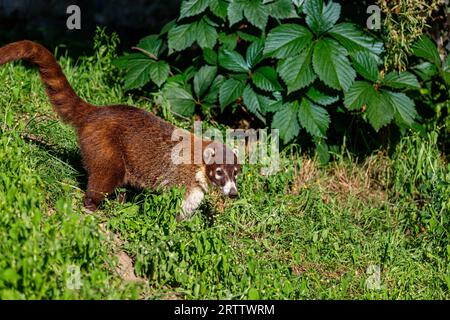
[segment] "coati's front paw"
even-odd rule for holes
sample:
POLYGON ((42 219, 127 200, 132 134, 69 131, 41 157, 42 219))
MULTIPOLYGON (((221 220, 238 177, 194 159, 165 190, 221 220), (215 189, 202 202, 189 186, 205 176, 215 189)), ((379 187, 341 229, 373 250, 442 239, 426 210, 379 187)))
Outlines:
POLYGON ((181 206, 181 212, 176 218, 178 222, 185 220, 190 218, 195 210, 199 207, 204 197, 204 192, 199 188, 194 188, 188 192, 181 206))
POLYGON ((84 200, 84 206, 87 211, 92 212, 96 211, 97 210, 97 206, 93 199, 89 197, 85 197, 84 200))

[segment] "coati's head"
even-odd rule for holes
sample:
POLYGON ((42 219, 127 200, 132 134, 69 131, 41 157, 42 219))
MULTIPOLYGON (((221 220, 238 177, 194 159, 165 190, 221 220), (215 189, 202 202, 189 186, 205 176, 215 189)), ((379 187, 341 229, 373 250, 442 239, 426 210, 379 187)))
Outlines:
POLYGON ((236 182, 236 178, 240 171, 242 166, 238 163, 238 159, 235 153, 224 145, 216 142, 212 142, 204 150, 203 154, 207 176, 213 185, 215 185, 221 189, 223 193, 231 198, 235 198, 238 196, 238 192, 236 182))

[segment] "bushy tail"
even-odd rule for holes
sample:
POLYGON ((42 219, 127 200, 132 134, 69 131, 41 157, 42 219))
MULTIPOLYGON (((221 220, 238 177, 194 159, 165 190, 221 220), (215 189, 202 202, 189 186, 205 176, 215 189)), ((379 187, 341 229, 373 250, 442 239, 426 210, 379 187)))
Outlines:
POLYGON ((81 99, 74 91, 67 80, 61 68, 55 58, 46 48, 41 45, 31 41, 23 40, 6 45, 0 48, 0 65, 8 62, 22 59, 33 63, 38 66, 42 82, 45 86, 47 94, 55 110, 64 122, 71 124, 77 127, 81 126, 86 116, 90 113, 94 111, 95 107, 81 99))

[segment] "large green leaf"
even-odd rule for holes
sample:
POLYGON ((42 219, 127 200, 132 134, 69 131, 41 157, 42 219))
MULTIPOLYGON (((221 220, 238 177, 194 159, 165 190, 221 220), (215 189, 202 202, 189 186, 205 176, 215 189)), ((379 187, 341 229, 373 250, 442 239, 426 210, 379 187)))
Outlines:
POLYGON ((300 107, 298 111, 298 118, 301 125, 313 136, 324 138, 330 122, 330 118, 328 113, 323 107, 313 104, 309 99, 303 98, 300 107))
POLYGON ((394 72, 387 73, 384 78, 382 82, 383 85, 393 88, 398 89, 402 89, 406 88, 413 89, 420 89, 420 85, 416 77, 412 73, 406 72, 398 72, 392 71, 394 72))
POLYGON ((250 85, 247 85, 244 90, 243 93, 243 101, 245 105, 250 112, 255 115, 261 120, 265 123, 265 119, 262 115, 267 107, 265 106, 269 104, 269 99, 264 96, 258 94, 254 92, 250 85))
POLYGON ((221 49, 219 53, 219 64, 226 69, 231 71, 238 72, 248 72, 250 68, 245 60, 239 53, 225 49, 221 49))
POLYGON ((152 35, 145 37, 140 40, 137 46, 142 49, 158 58, 161 50, 163 48, 163 44, 162 40, 158 38, 158 35, 152 35))
POLYGON ((243 15, 243 10, 241 1, 233 0, 229 3, 227 10, 227 14, 229 22, 230 27, 236 23, 242 20, 244 16, 243 15))
POLYGON ((223 19, 225 19, 227 16, 228 2, 227 2, 224 0, 210 0, 210 4, 209 7, 212 13, 217 16, 223 19))
POLYGON ((184 24, 174 27, 169 31, 168 36, 168 46, 170 52, 175 51, 180 51, 192 45, 196 39, 197 23, 194 22, 189 24, 184 24))
POLYGON ((394 109, 392 106, 391 101, 386 95, 375 89, 375 87, 370 83, 363 81, 356 81, 352 86, 345 94, 344 105, 350 110, 362 110, 366 115, 369 122, 376 131, 391 122, 394 117, 394 109))
POLYGON ((351 53, 363 50, 369 51, 378 56, 383 52, 383 43, 370 36, 365 34, 359 27, 353 24, 349 23, 341 23, 334 26, 328 33, 337 40, 351 53))
POLYGON ((164 88, 164 95, 169 102, 172 110, 176 113, 185 116, 190 116, 193 114, 195 107, 195 101, 191 94, 188 91, 174 83, 168 83, 164 88))
POLYGON ((298 16, 295 10, 295 8, 291 0, 276 0, 273 2, 269 3, 268 7, 269 9, 269 15, 275 18, 279 19, 294 18, 298 16))
POLYGON ((418 114, 415 107, 414 101, 404 94, 402 93, 395 93, 387 90, 383 90, 382 93, 389 98, 393 107, 395 111, 395 118, 398 122, 403 123, 409 126, 413 126, 414 120, 418 118, 418 114))
POLYGON ((202 19, 197 23, 196 28, 196 39, 199 46, 204 49, 205 48, 213 48, 216 43, 218 37, 216 29, 208 23, 205 19, 202 19))
POLYGON ((264 30, 266 26, 268 21, 269 11, 267 7, 259 0, 245 0, 244 11, 244 15, 249 22, 253 25, 262 30, 264 30))
POLYGON ((388 97, 377 90, 373 89, 368 95, 366 115, 369 122, 376 131, 377 131, 388 124, 393 120, 394 116, 394 109, 388 97))
POLYGON ((416 41, 412 47, 412 50, 414 54, 415 55, 422 58, 426 59, 433 63, 437 66, 441 66, 441 62, 438 50, 437 49, 436 44, 427 36, 423 36, 416 41))
POLYGON ((252 68, 262 60, 262 58, 263 50, 264 46, 262 41, 254 41, 247 49, 246 55, 247 65, 251 68, 252 68))
POLYGON ((222 85, 219 92, 219 99, 222 111, 226 106, 227 106, 242 96, 243 92, 245 86, 243 82, 232 78, 227 80, 222 84, 222 85))
POLYGON ((125 90, 128 90, 142 87, 143 86, 150 81, 150 70, 155 61, 144 55, 144 54, 139 53, 137 54, 131 54, 127 56, 127 61, 123 63, 127 67, 127 72, 125 78, 125 82, 124 86, 125 90))
POLYGON ((298 102, 297 101, 290 103, 284 104, 282 108, 277 112, 274 115, 272 123, 272 128, 278 129, 280 134, 280 138, 286 143, 290 141, 298 135, 300 130, 300 127, 297 120, 298 102))
POLYGON ((228 7, 228 19, 230 23, 230 26, 242 20, 244 16, 251 24, 262 30, 264 30, 267 23, 269 14, 269 10, 267 6, 263 4, 260 0, 231 0, 231 1, 228 7))
POLYGON ((201 13, 206 10, 210 3, 210 0, 185 0, 181 2, 180 19, 183 18, 193 16, 198 14, 201 13))
POLYGON ((303 9, 306 15, 306 22, 313 32, 317 34, 321 34, 327 31, 333 27, 339 18, 341 12, 341 8, 340 4, 329 1, 325 6, 322 0, 309 0, 304 3, 303 9))
POLYGON ((330 105, 338 101, 339 100, 339 96, 330 96, 321 92, 312 86, 311 86, 307 92, 306 94, 308 98, 309 98, 314 102, 321 105, 326 106, 330 105))
POLYGON ((356 81, 351 87, 345 94, 344 99, 344 104, 348 110, 361 110, 367 103, 368 97, 374 89, 373 84, 365 81, 356 81))
POLYGON ((168 63, 164 61, 160 60, 155 62, 151 64, 150 69, 150 76, 152 81, 160 87, 167 79, 169 75, 170 71, 170 68, 168 63))
POLYGON ((334 40, 327 38, 325 38, 316 43, 314 48, 313 63, 314 70, 323 82, 330 87, 334 89, 347 91, 353 83, 356 77, 356 72, 352 67, 347 57, 347 50, 334 40))
POLYGON ((351 54, 352 64, 356 71, 362 76, 366 79, 375 82, 378 80, 379 74, 378 66, 376 58, 374 57, 372 53, 365 51, 361 51, 351 54))
POLYGON ((217 71, 217 67, 213 66, 203 66, 203 67, 199 69, 199 70, 194 77, 194 82, 193 80, 194 87, 194 91, 197 97, 201 97, 211 85, 213 81, 215 78, 217 71))
POLYGON ((267 37, 264 50, 264 54, 273 57, 279 58, 279 59, 297 55, 304 49, 311 45, 311 43, 313 36, 307 28, 296 24, 283 24, 271 30, 267 37))
POLYGON ((266 66, 262 66, 257 69, 253 72, 252 79, 253 83, 260 89, 271 92, 281 90, 282 88, 277 78, 277 73, 272 67, 266 66))
POLYGON ((288 93, 301 89, 307 86, 313 82, 317 76, 314 72, 311 62, 312 50, 306 50, 297 56, 285 59, 279 61, 277 68, 279 74, 286 84, 288 88, 288 93))

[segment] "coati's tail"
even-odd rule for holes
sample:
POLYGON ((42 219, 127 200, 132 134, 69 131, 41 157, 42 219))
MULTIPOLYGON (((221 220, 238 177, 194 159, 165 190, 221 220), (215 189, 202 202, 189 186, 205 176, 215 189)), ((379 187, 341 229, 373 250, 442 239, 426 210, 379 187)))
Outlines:
POLYGON ((82 100, 74 91, 67 80, 61 68, 55 58, 46 48, 41 45, 31 41, 23 40, 6 45, 0 48, 0 65, 8 62, 22 59, 33 63, 38 66, 42 81, 45 86, 47 94, 55 110, 64 121, 78 127, 82 125, 86 116, 94 110, 94 106, 82 100))

